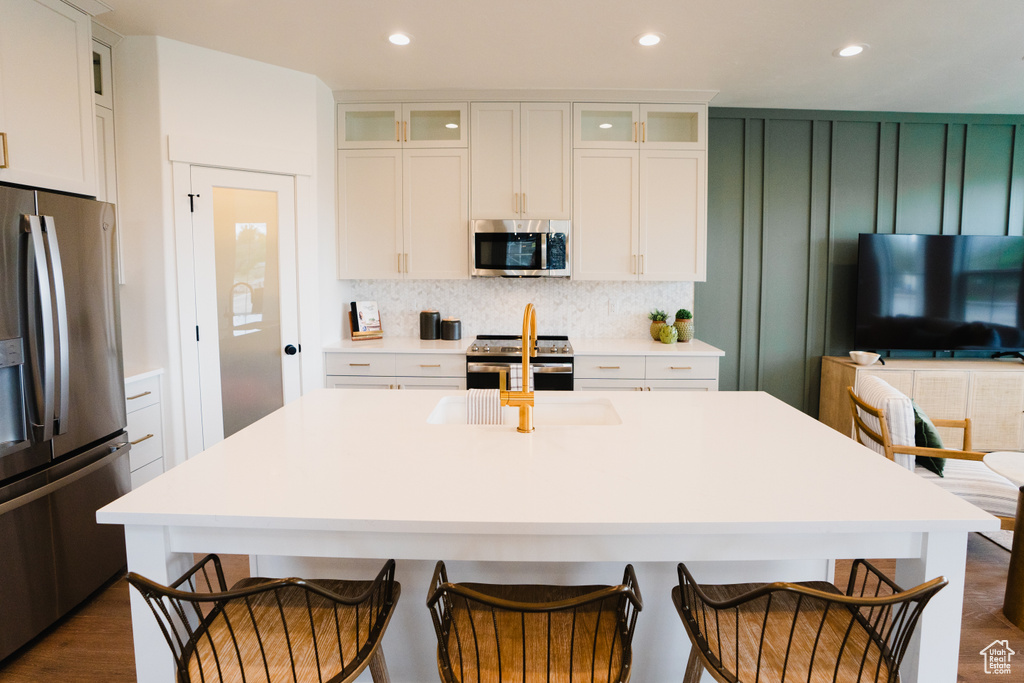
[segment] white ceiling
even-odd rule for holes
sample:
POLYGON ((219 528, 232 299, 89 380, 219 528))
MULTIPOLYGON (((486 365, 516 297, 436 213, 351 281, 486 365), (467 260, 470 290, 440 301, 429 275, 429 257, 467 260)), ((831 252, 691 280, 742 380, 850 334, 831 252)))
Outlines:
POLYGON ((96 20, 123 35, 157 35, 314 74, 334 90, 601 89, 718 90, 712 106, 972 113, 1024 114, 1024 0, 103 0, 115 9, 96 20), (662 32, 665 41, 657 48, 639 48, 632 39, 644 31, 662 32), (871 46, 859 57, 842 59, 831 56, 834 50, 852 42, 871 46), (413 44, 400 49, 389 44, 385 36, 397 29, 413 35, 413 44))

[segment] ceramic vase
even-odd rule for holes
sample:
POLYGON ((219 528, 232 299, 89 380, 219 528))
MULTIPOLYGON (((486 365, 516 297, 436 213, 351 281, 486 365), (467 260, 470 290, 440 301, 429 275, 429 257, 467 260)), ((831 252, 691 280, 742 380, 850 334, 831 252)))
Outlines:
POLYGON ((652 338, 656 341, 660 341, 660 332, 661 328, 667 324, 665 321, 652 321, 650 331, 652 338))
POLYGON ((675 320, 674 325, 678 332, 678 341, 683 342, 688 342, 692 340, 694 335, 694 329, 693 318, 688 319, 679 319, 675 320))

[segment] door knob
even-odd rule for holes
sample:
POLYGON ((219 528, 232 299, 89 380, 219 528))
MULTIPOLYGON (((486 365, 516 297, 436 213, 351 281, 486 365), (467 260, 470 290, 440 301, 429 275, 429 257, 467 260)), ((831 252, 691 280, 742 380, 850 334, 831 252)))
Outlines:
POLYGON ((293 345, 289 344, 284 347, 284 351, 286 355, 295 355, 299 350, 293 345))

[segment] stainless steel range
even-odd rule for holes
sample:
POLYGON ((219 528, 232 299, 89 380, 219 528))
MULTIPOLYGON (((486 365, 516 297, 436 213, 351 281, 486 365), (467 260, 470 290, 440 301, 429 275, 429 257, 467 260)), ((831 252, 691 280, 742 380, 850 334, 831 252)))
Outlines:
MULTIPOLYGON (((503 369, 507 372, 512 365, 520 365, 522 358, 522 337, 518 335, 479 335, 467 351, 467 388, 499 388, 499 374, 503 369)), ((529 359, 534 378, 534 390, 573 390, 574 360, 572 347, 567 336, 553 335, 539 335, 536 343, 537 355, 529 359)))

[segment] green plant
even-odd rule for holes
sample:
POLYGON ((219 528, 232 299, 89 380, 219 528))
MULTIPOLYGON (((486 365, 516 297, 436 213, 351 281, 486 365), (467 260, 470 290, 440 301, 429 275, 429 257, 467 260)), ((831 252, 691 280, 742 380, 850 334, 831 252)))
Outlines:
POLYGON ((661 342, 666 344, 675 343, 679 337, 677 329, 671 325, 665 325, 659 332, 659 338, 661 342))
POLYGON ((663 322, 667 320, 668 314, 664 311, 659 309, 655 309, 648 315, 649 319, 656 322, 659 321, 663 322))
POLYGON ((692 319, 693 315, 688 309, 682 308, 676 312, 675 317, 677 320, 681 320, 692 319))

